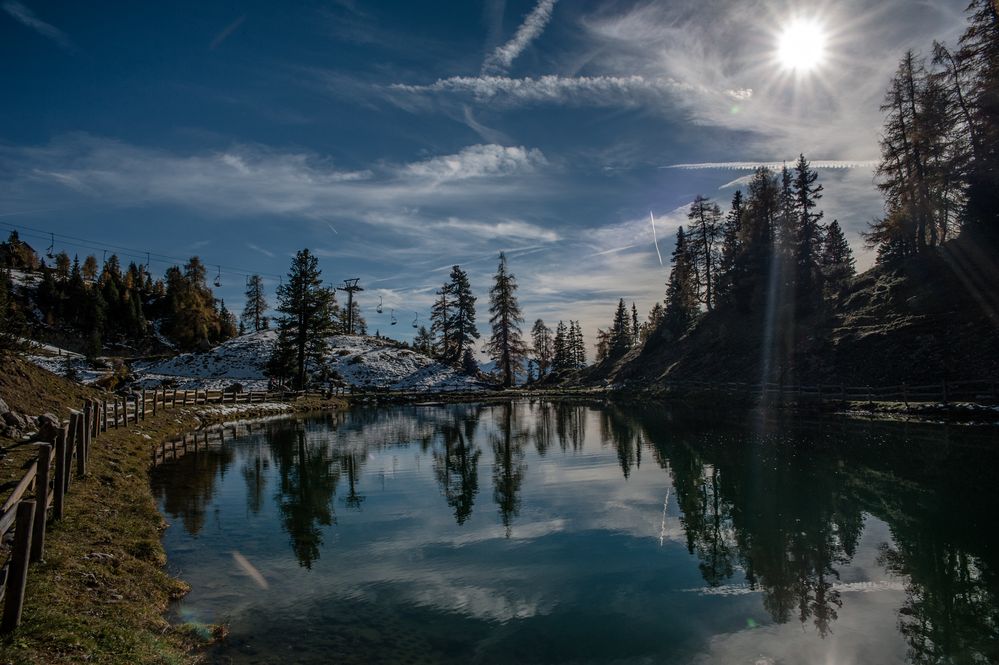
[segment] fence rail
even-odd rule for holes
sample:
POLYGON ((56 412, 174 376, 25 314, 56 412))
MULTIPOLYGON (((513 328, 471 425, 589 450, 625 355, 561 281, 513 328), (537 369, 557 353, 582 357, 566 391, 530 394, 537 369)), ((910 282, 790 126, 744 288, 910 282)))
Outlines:
MULTIPOLYGON (((0 508, 0 542, 12 541, 8 558, 0 568, 0 601, 4 602, 0 622, 0 634, 9 634, 20 625, 29 565, 43 559, 47 525, 63 518, 66 497, 73 480, 86 477, 90 450, 94 439, 102 433, 137 423, 161 410, 180 406, 240 404, 250 404, 272 400, 292 400, 307 396, 330 396, 351 394, 350 388, 337 388, 323 393, 307 392, 228 391, 159 389, 137 391, 127 396, 85 400, 82 409, 72 411, 69 419, 61 422, 52 441, 37 443, 38 454, 0 508)), ((164 458, 165 443, 154 454, 154 465, 164 458)), ((220 430, 214 430, 219 438, 225 435, 220 430)), ((192 438, 197 447, 198 433, 192 438)))

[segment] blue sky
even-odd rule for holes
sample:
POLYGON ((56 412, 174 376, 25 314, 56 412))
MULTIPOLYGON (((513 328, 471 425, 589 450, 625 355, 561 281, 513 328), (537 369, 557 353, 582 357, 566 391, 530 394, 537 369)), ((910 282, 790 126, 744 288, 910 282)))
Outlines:
MULTIPOLYGON (((195 253, 223 270, 221 294, 234 309, 242 304, 243 271, 285 274, 291 254, 305 246, 317 252, 328 280, 360 276, 369 326, 405 339, 413 329, 388 326, 388 307, 404 322, 426 317, 433 294, 454 262, 467 267, 483 308, 497 253, 504 249, 519 280, 527 320, 581 319, 587 338, 608 323, 618 297, 636 301, 643 313, 662 295, 668 267, 660 267, 648 215, 655 213, 661 252, 667 258, 685 206, 699 193, 726 203, 753 165, 793 159, 800 151, 820 165, 827 219, 838 218, 850 234, 862 268, 870 264, 858 234, 881 209, 870 162, 878 157, 879 102, 898 59, 907 47, 928 52, 933 38, 954 42, 964 26, 964 0, 801 1, 741 0, 606 1, 561 0, 248 2, 96 3, 0 0, 0 223, 87 239, 59 245, 71 252, 115 246, 183 258, 195 253), (797 19, 821 24, 827 42, 822 65, 806 73, 783 68, 776 51, 783 27, 797 19), (380 295, 387 314, 373 311, 380 295)), ((153 272, 162 273, 167 263, 152 261, 153 272)))

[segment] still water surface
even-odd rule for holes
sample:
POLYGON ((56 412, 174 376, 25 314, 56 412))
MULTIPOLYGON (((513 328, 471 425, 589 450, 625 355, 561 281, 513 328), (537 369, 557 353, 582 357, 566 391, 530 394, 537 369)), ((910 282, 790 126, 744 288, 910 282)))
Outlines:
POLYGON ((524 401, 498 404, 368 408, 341 414, 269 422, 263 430, 164 465, 154 473, 154 490, 171 525, 164 537, 171 572, 191 583, 193 591, 176 607, 178 621, 230 624, 232 637, 211 655, 219 663, 717 663, 779 664, 999 663, 999 556, 996 428, 863 422, 841 418, 782 421, 751 413, 699 413, 653 406, 524 401))

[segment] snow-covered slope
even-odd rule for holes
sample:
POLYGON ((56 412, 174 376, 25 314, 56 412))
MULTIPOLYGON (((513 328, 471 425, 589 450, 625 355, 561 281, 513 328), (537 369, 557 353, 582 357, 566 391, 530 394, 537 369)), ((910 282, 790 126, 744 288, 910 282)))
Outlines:
MULTIPOLYGON (((330 342, 329 365, 349 384, 360 387, 376 387, 397 390, 434 392, 477 389, 483 387, 479 381, 417 352, 399 348, 377 338, 358 336, 332 336, 330 342)), ((263 331, 235 338, 206 353, 183 354, 163 361, 136 365, 132 370, 144 386, 152 387, 170 379, 180 388, 202 388, 219 389, 238 382, 246 389, 256 390, 268 387, 264 370, 277 336, 276 331, 263 331)))

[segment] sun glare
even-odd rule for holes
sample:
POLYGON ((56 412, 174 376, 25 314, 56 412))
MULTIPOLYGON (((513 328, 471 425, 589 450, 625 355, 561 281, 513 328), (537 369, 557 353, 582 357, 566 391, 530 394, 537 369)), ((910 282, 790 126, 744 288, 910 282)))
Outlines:
POLYGON ((786 69, 801 72, 809 72, 820 66, 825 61, 826 43, 826 36, 822 26, 817 22, 812 20, 798 19, 786 25, 781 31, 778 42, 777 57, 781 66, 786 69))

